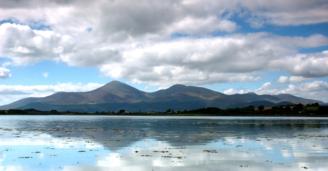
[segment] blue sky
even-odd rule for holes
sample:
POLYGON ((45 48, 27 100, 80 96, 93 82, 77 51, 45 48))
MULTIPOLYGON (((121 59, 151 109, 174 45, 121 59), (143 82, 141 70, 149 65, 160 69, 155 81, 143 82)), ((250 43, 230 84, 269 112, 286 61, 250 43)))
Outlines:
POLYGON ((153 91, 176 84, 181 84, 201 86, 229 94, 253 92, 260 94, 273 94, 288 93, 307 98, 317 99, 328 102, 328 12, 328 4, 323 0, 308 1, 304 0, 296 0, 268 2, 248 1, 219 1, 201 0, 156 1, 142 0, 138 3, 130 0, 114 1, 87 1, 81 0, 60 2, 36 0, 32 1, 1 1, 0 28, 0 104, 6 104, 25 97, 36 96, 46 96, 58 91, 87 91, 98 87, 112 80, 119 80, 146 91, 153 91))

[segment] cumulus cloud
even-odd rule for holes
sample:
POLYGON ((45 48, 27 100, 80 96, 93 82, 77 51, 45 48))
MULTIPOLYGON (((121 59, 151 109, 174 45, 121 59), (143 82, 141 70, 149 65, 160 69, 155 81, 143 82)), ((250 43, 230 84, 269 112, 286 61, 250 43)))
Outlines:
POLYGON ((319 23, 323 23, 328 21, 328 16, 327 12, 328 6, 325 0, 308 1, 306 0, 291 0, 287 1, 281 0, 272 1, 268 2, 255 0, 247 0, 227 1, 221 0, 217 1, 205 0, 183 0, 182 3, 184 7, 192 11, 196 14, 204 14, 204 11, 210 12, 214 12, 219 9, 225 9, 222 11, 233 13, 242 13, 246 10, 249 14, 252 17, 259 22, 264 22, 269 24, 280 25, 297 25, 319 23))
MULTIPOLYGON (((285 62, 286 56, 295 54, 295 50, 299 47, 314 46, 313 44, 308 44, 309 40, 317 39, 322 40, 315 43, 320 45, 328 43, 328 38, 323 36, 295 37, 291 37, 285 38, 265 33, 253 33, 255 34, 241 35, 238 34, 220 37, 192 38, 147 43, 137 46, 121 50, 121 58, 116 62, 112 61, 106 64, 100 65, 100 70, 106 75, 116 78, 127 78, 136 82, 150 82, 160 84, 180 83, 195 84, 202 84, 218 82, 237 81, 248 81, 257 80, 256 72, 270 68, 275 69, 281 67, 280 61, 285 62), (282 42, 288 43, 288 48, 282 42), (299 39, 304 40, 302 44, 299 39)), ((301 64, 302 60, 294 62, 288 62, 289 65, 301 64)), ((322 68, 318 65, 314 64, 315 67, 322 68)))
MULTIPOLYGON (((303 97, 320 100, 327 102, 328 102, 328 82, 324 81, 311 81, 313 82, 308 82, 297 84, 290 84, 286 87, 281 89, 275 89, 267 90, 269 91, 273 91, 275 95, 276 94, 281 94, 281 93, 285 94, 285 93, 297 95, 303 97)), ((264 92, 262 93, 266 93, 267 91, 262 91, 264 92)))
POLYGON ((287 76, 280 76, 277 81, 280 83, 287 83, 289 81, 289 77, 287 76))
POLYGON ((42 97, 53 94, 53 93, 58 92, 82 92, 92 90, 102 86, 102 84, 96 83, 88 83, 84 84, 80 83, 57 83, 59 84, 47 85, 3 85, 5 84, 0 85, 0 96, 3 98, 0 98, 0 104, 3 105, 23 98, 30 97, 42 97))
POLYGON ((265 93, 262 92, 266 92, 266 94, 271 94, 275 94, 271 92, 269 92, 272 88, 272 83, 270 82, 266 82, 264 83, 263 84, 263 85, 257 89, 256 90, 255 92, 262 94, 265 94, 265 93))
POLYGON ((307 37, 293 36, 295 37, 283 36, 279 36, 275 37, 280 40, 277 40, 282 43, 284 43, 285 46, 289 46, 291 48, 295 47, 302 48, 310 48, 323 46, 328 44, 328 39, 326 36, 318 34, 314 34, 307 37))
MULTIPOLYGON (((49 59, 63 62, 73 66, 98 66, 103 74, 115 78, 122 78, 137 82, 168 85, 173 83, 202 84, 221 82, 244 81, 253 81, 259 78, 257 73, 269 68, 278 69, 283 68, 296 75, 307 77, 326 76, 328 73, 326 69, 326 52, 316 54, 312 57, 298 55, 294 57, 298 48, 322 46, 328 44, 328 37, 316 34, 305 37, 296 37, 278 36, 267 33, 235 34, 217 37, 203 37, 197 38, 191 37, 176 39, 164 39, 156 37, 133 38, 114 42, 110 39, 105 41, 103 37, 89 31, 84 31, 78 36, 57 33, 52 30, 38 30, 26 25, 5 23, 0 26, 0 34, 4 37, 0 42, 0 54, 9 57, 13 64, 20 65, 49 59), (319 59, 323 62, 314 62, 319 59)), ((216 18, 209 18, 219 24, 225 20, 220 21, 216 18)), ((204 22, 200 20, 189 20, 193 22, 204 22)), ((172 27, 172 29, 184 29, 177 27, 172 27)), ((188 29, 194 33, 199 31, 188 29)))
POLYGON ((217 38, 191 39, 182 39, 175 41, 160 42, 153 44, 147 44, 122 51, 122 59, 118 62, 112 62, 101 66, 101 71, 110 76, 116 78, 127 78, 142 82, 172 83, 174 81, 182 83, 203 82, 215 82, 233 80, 238 80, 243 81, 254 80, 255 76, 251 72, 258 70, 267 64, 266 59, 277 57, 280 52, 285 50, 278 47, 268 45, 268 46, 256 51, 257 45, 252 43, 252 39, 257 39, 257 35, 245 36, 241 36, 217 38), (259 63, 250 63, 248 58, 252 58, 259 63), (247 49, 248 54, 244 54, 245 49, 247 49), (272 49, 278 49, 274 53, 272 49), (247 74, 242 74, 246 72, 250 72, 247 74))
MULTIPOLYGON (((327 97, 328 87, 328 82, 324 81, 312 81, 314 82, 309 82, 298 85, 290 84, 286 90, 282 90, 285 92, 294 93, 311 93, 312 95, 313 96, 318 97, 323 96, 327 97)), ((325 99, 327 99, 326 97, 325 99)))
POLYGON ((7 78, 11 76, 10 70, 6 68, 0 67, 0 79, 3 78, 7 78))
POLYGON ((301 82, 306 80, 306 78, 299 76, 288 76, 290 77, 286 76, 280 76, 277 81, 280 83, 290 83, 288 82, 293 83, 301 82))
POLYGON ((328 51, 324 51, 320 53, 308 54, 300 54, 293 56, 288 57, 281 59, 273 60, 271 64, 272 67, 285 69, 291 73, 298 76, 307 77, 321 77, 328 76, 328 51))
MULTIPOLYGON (((228 89, 224 91, 225 93, 232 94, 240 93, 242 94, 250 92, 254 92, 258 94, 271 94, 275 95, 280 94, 292 94, 301 97, 312 99, 320 100, 326 102, 328 102, 328 82, 324 81, 316 80, 314 81, 304 82, 296 84, 292 83, 288 84, 285 86, 276 86, 271 83, 272 82, 267 82, 261 85, 259 88, 255 89, 228 89)), ((287 81, 290 79, 287 77, 281 77, 282 79, 281 80, 287 81)))
POLYGON ((328 12, 327 14, 328 7, 327 2, 324 0, 309 1, 305 0, 288 0, 290 1, 279 0, 268 2, 253 0, 240 1, 241 6, 244 6, 251 14, 253 16, 258 20, 262 20, 262 22, 266 22, 270 24, 281 25, 294 25, 311 24, 328 22, 328 12))
POLYGON ((0 55, 6 56, 11 59, 14 64, 20 65, 34 62, 47 59, 54 59, 60 55, 60 54, 65 52, 65 50, 71 46, 70 37, 61 35, 52 31, 44 30, 35 30, 30 27, 26 25, 6 23, 0 25, 0 38, 1 36, 0 45, 0 55))
POLYGON ((223 93, 228 95, 237 94, 245 94, 251 92, 251 90, 248 90, 244 89, 246 90, 242 89, 238 89, 230 88, 225 90, 224 89, 223 93))
POLYGON ((301 76, 291 76, 290 75, 289 80, 291 83, 301 82, 307 79, 308 78, 305 78, 301 76))
POLYGON ((301 77, 303 76, 280 76, 277 81, 277 82, 282 83, 290 83, 288 82, 292 83, 295 83, 304 81, 308 78, 301 77))
POLYGON ((237 28, 237 24, 232 21, 224 19, 223 20, 219 20, 216 16, 210 16, 206 18, 195 18, 187 17, 174 23, 169 27, 167 28, 169 33, 174 33, 174 32, 190 34, 198 34, 211 33, 216 31, 231 32, 235 31, 237 28))
MULTIPOLYGON (((97 1, 75 0, 65 1, 35 0, 29 1, 1 1, 2 12, 0 18, 18 18, 25 21, 45 21, 54 27, 61 30, 65 29, 78 31, 80 29, 90 26, 94 27, 98 31, 109 33, 108 35, 118 34, 133 35, 139 35, 159 32, 165 30, 168 26, 171 27, 177 23, 189 23, 188 18, 203 20, 197 22, 206 23, 211 16, 217 16, 221 19, 226 19, 226 14, 240 14, 242 10, 247 10, 253 16, 261 19, 272 24, 283 25, 295 25, 317 23, 327 22, 327 3, 323 0, 312 1, 302 0, 294 0, 286 2, 281 0, 269 2, 260 2, 256 0, 230 1, 221 0, 217 1, 207 0, 177 0, 153 1, 141 0, 137 2, 128 0, 112 1, 107 1, 103 0, 97 1), (61 28, 60 25, 66 26, 61 28)), ((220 23, 229 27, 223 26, 220 28, 231 28, 231 22, 220 23)), ((204 27, 204 25, 192 25, 193 28, 204 27)), ((230 20, 221 20, 225 22, 230 20)))
POLYGON ((259 19, 255 22, 279 25, 298 25, 327 22, 327 4, 323 1, 283 1, 261 2, 254 0, 237 1, 183 0, 150 1, 146 0, 134 1, 127 0, 111 1, 102 0, 98 1, 77 0, 63 1, 40 0, 20 1, 0 1, 1 9, 0 20, 12 19, 19 21, 15 23, 1 23, 0 28, 0 55, 10 59, 13 65, 23 65, 45 60, 54 60, 66 63, 71 66, 89 66, 98 67, 103 74, 115 78, 123 78, 134 82, 167 85, 175 83, 196 84, 204 84, 222 82, 251 81, 259 80, 259 72, 270 70, 285 70, 295 77, 288 78, 289 82, 297 81, 296 77, 324 77, 328 75, 327 66, 327 53, 298 54, 299 48, 310 48, 323 46, 328 44, 328 39, 325 35, 316 34, 305 36, 279 36, 266 33, 238 34, 234 32, 240 27, 232 16, 240 15, 242 17, 249 14, 250 18, 259 19), (32 23, 39 23, 47 25, 48 29, 34 28, 32 23), (188 34, 183 38, 174 38, 175 33, 188 34), (223 32, 223 36, 212 36, 212 32, 223 32))
POLYGON ((172 0, 162 1, 153 1, 143 0, 136 2, 132 2, 128 0, 122 0, 120 1, 107 1, 100 7, 101 11, 100 15, 102 16, 100 24, 100 29, 104 29, 103 31, 106 33, 118 33, 118 32, 129 35, 133 35, 150 34, 158 32, 162 30, 166 26, 183 16, 179 7, 179 1, 172 0))

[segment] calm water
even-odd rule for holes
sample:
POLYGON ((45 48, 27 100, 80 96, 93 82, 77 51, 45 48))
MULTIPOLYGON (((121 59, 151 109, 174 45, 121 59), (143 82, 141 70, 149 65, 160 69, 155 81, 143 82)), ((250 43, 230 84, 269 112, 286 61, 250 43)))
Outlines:
POLYGON ((181 118, 177 117, 118 117, 96 116, 0 116, 0 171, 5 170, 124 170, 132 171, 146 170, 177 170, 181 171, 200 170, 320 170, 328 170, 328 120, 321 118, 253 118, 223 117, 214 118, 196 117, 181 118))

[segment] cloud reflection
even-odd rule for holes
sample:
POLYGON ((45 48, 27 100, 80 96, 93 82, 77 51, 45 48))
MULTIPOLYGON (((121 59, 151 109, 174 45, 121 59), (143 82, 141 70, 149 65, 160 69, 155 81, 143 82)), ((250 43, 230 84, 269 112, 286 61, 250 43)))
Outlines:
POLYGON ((139 171, 148 170, 193 170, 259 170, 300 170, 304 169, 315 170, 323 170, 328 167, 326 156, 327 156, 327 151, 316 156, 312 154, 313 150, 311 146, 305 148, 297 142, 299 139, 288 139, 288 144, 280 144, 280 141, 271 140, 269 141, 264 140, 258 141, 250 139, 245 139, 242 141, 236 141, 232 143, 224 145, 225 141, 219 141, 200 146, 187 146, 179 148, 171 145, 167 143, 154 140, 146 140, 138 142, 114 153, 110 153, 97 161, 95 166, 67 166, 63 169, 68 171, 79 170, 111 170, 126 171, 135 170, 139 171), (302 156, 293 156, 292 151, 298 151, 302 153, 302 156), (290 149, 283 153, 283 147, 287 147, 290 149), (266 146, 273 146, 277 147, 269 150, 266 146), (149 144, 148 148, 141 144, 149 144), (298 144, 291 147, 290 144, 298 144))
POLYGON ((204 119, 160 119, 130 118, 94 117, 76 119, 59 117, 34 120, 15 119, 11 122, 0 121, 0 171, 13 169, 34 170, 116 170, 120 171, 157 170, 189 170, 276 170, 325 170, 328 166, 328 143, 327 145, 328 135, 327 121, 321 120, 297 120, 293 121, 275 120, 226 120, 204 119))

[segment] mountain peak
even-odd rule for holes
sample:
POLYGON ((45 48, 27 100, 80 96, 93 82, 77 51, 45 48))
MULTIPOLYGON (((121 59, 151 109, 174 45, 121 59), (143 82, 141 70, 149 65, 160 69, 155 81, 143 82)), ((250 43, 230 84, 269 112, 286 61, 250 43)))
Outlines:
POLYGON ((116 80, 113 80, 108 83, 104 85, 106 86, 107 85, 128 85, 124 83, 116 80))
POLYGON ((119 81, 115 80, 112 81, 99 88, 100 89, 104 90, 105 89, 115 90, 122 89, 135 89, 135 88, 129 85, 119 81))
POLYGON ((168 88, 169 89, 176 89, 181 88, 185 88, 188 86, 181 84, 175 84, 168 88))
POLYGON ((168 108, 176 110, 186 110, 198 108, 211 107, 227 108, 232 107, 242 107, 246 105, 262 105, 279 104, 282 102, 310 104, 309 103, 319 102, 317 101, 284 94, 274 96, 272 95, 259 95, 252 93, 245 94, 227 95, 202 87, 192 86, 188 86, 180 84, 176 84, 166 89, 159 90, 155 92, 149 93, 139 90, 127 84, 114 80, 95 90, 87 92, 66 92, 58 93, 42 98, 24 99, 2 107, 4 109, 19 109, 34 108, 40 110, 50 110, 55 109, 59 111, 65 111, 69 110, 74 111, 115 111, 121 109, 125 109, 131 111, 166 111, 168 108))
POLYGON ((163 98, 167 98, 180 99, 182 102, 184 98, 201 100, 213 100, 222 96, 224 96, 224 94, 205 88, 201 87, 192 86, 188 86, 180 84, 176 84, 166 89, 160 90, 153 93, 158 97, 163 98))
POLYGON ((107 93, 113 94, 120 97, 124 97, 134 95, 139 96, 145 92, 143 92, 129 85, 119 81, 114 80, 95 90, 93 90, 99 92, 102 94, 109 94, 107 93))

